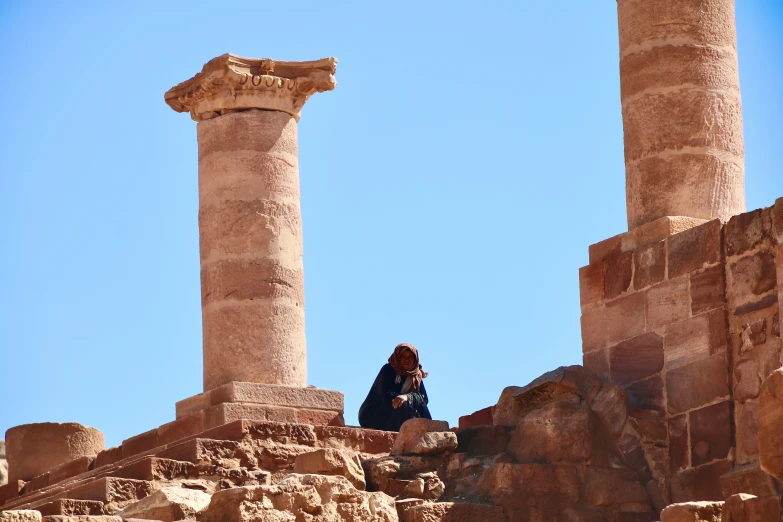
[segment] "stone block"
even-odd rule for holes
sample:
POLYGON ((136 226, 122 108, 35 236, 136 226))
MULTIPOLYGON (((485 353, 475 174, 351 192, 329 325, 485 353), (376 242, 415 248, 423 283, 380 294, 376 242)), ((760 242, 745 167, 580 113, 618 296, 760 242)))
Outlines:
POLYGON ((708 404, 729 395, 728 370, 728 365, 725 355, 719 354, 671 370, 666 373, 667 411, 672 415, 708 404))
POLYGON ((443 502, 436 503, 422 503, 403 510, 400 516, 400 522, 473 522, 477 521, 488 522, 506 522, 506 518, 502 507, 485 504, 478 504, 443 502))
POLYGON ((669 441, 670 472, 673 474, 682 469, 689 467, 689 446, 688 441, 689 437, 688 430, 687 414, 684 414, 672 417, 667 421, 669 441))
POLYGON ((596 396, 591 405, 592 410, 600 420, 608 433, 614 437, 618 437, 622 432, 628 417, 627 404, 627 395, 624 388, 613 382, 607 382, 602 388, 596 396))
POLYGON ((511 510, 531 507, 555 510, 562 509, 572 506, 580 499, 580 481, 576 468, 566 465, 553 465, 533 463, 521 464, 501 463, 487 469, 482 474, 477 489, 478 494, 489 496, 494 504, 503 506, 507 510, 511 510))
POLYGON ((655 419, 648 419, 644 418, 638 419, 634 417, 630 417, 629 422, 638 435, 646 442, 664 442, 668 440, 668 432, 666 423, 663 421, 655 419))
POLYGON ((734 388, 735 400, 739 403, 743 403, 748 400, 757 398, 759 394, 761 385, 761 380, 757 363, 755 359, 747 359, 739 362, 734 370, 735 383, 734 388))
POLYGON ((733 495, 741 493, 745 493, 757 496, 783 495, 783 483, 763 471, 758 462, 752 462, 744 465, 735 467, 720 477, 720 482, 722 491, 724 498, 728 498, 733 495))
POLYGON ((663 381, 660 375, 654 375, 654 376, 638 381, 626 386, 626 390, 628 398, 628 406, 632 409, 644 409, 662 412, 665 410, 664 391, 663 381))
POLYGON ((661 513, 661 522, 721 522, 723 510, 723 502, 706 502, 689 502, 671 505, 665 508, 661 513))
POLYGON ((581 405, 568 402, 554 402, 527 414, 517 425, 508 444, 508 451, 513 454, 518 462, 583 462, 590 458, 593 447, 593 436, 595 432, 595 426, 589 409, 581 405))
POLYGON ((608 257, 614 255, 621 253, 623 244, 624 237, 628 233, 624 233, 604 240, 588 247, 589 255, 589 262, 591 265, 608 257))
POLYGON ((359 456, 354 451, 326 448, 300 454, 296 456, 294 464, 294 472, 301 474, 338 475, 345 477, 357 489, 364 490, 366 486, 365 476, 359 456))
POLYGON ((691 456, 691 466, 695 467, 712 461, 716 459, 724 459, 728 457, 732 445, 731 422, 732 414, 730 401, 725 401, 689 412, 691 456))
POLYGON ((637 475, 641 481, 645 482, 653 479, 640 439, 631 433, 624 433, 618 441, 618 448, 622 453, 625 458, 627 464, 637 475))
POLYGON ((455 450, 458 444, 456 434, 448 431, 449 427, 447 421, 437 421, 421 418, 416 418, 404 422, 390 452, 394 455, 426 455, 446 453, 455 450))
POLYGON ((769 216, 764 216, 763 213, 769 213, 767 209, 758 209, 753 211, 740 214, 732 217, 725 226, 725 240, 726 252, 728 256, 736 256, 754 248, 762 242, 768 235, 767 227, 765 227, 765 218, 769 220, 769 216))
MULTIPOLYGON (((710 147, 740 157, 744 155, 742 128, 741 101, 738 91, 687 90, 660 91, 653 96, 642 96, 625 101, 622 108, 623 118, 625 158, 628 163, 669 150, 681 150, 686 147, 703 148, 710 147), (703 118, 716 106, 720 106, 722 117, 719 122, 715 121, 705 122, 703 118), (679 121, 677 126, 666 126, 666 122, 679 121)), ((692 215, 698 217, 707 217, 701 213, 672 212, 664 215, 692 215)), ((629 220, 629 228, 633 228, 645 222, 645 220, 629 220)), ((654 215, 647 219, 658 217, 654 215)))
POLYGON ((656 285, 648 289, 646 293, 647 305, 647 330, 654 330, 689 317, 688 280, 687 276, 682 276, 656 285))
POLYGON ((145 452, 148 452, 161 446, 158 439, 158 429, 153 429, 125 440, 122 443, 122 454, 124 459, 134 455, 139 455, 145 452))
POLYGON ((33 510, 9 510, 0 512, 0 522, 41 522, 42 518, 40 512, 33 510))
POLYGON ((604 348, 590 352, 583 353, 583 366, 597 374, 600 379, 604 381, 610 380, 610 374, 608 354, 609 350, 608 348, 604 348))
POLYGON ((197 434, 205 430, 204 421, 204 412, 201 411, 179 418, 172 422, 163 425, 158 428, 157 441, 159 445, 166 445, 197 434))
POLYGON ((778 304, 778 295, 774 294, 770 294, 757 300, 754 300, 736 307, 733 314, 735 316, 740 316, 768 308, 778 304))
POLYGON ((678 322, 667 327, 664 336, 664 356, 666 368, 671 369, 708 358, 713 355, 726 352, 727 340, 727 325, 725 313, 721 308, 678 322))
POLYGON ((43 518, 43 522, 138 522, 139 519, 129 519, 123 520, 120 516, 102 515, 51 515, 43 518))
POLYGON ((714 220, 701 225, 697 226, 673 236, 668 239, 668 278, 674 278, 703 268, 707 265, 718 263, 721 259, 721 224, 719 220, 714 220))
POLYGON ((168 459, 193 463, 198 467, 208 467, 215 464, 220 460, 233 458, 239 445, 235 441, 225 441, 197 438, 187 440, 175 445, 166 448, 157 452, 155 456, 162 459, 168 459))
POLYGON ((745 494, 737 494, 727 499, 724 506, 722 522, 775 522, 780 521, 783 517, 783 506, 781 503, 781 498, 777 496, 757 497, 745 494))
POLYGON ((603 306, 583 310, 581 319, 583 348, 585 353, 600 349, 643 333, 645 329, 645 296, 643 292, 637 292, 616 299, 603 306))
POLYGON ((0 506, 7 502, 11 501, 15 499, 19 496, 23 489, 25 482, 21 480, 14 480, 4 485, 0 486, 0 506))
POLYGON ((647 333, 636 337, 629 339, 609 348, 609 355, 610 373, 612 381, 622 385, 627 385, 639 380, 655 375, 662 370, 664 362, 664 346, 663 339, 655 333, 647 333))
POLYGON ((720 460, 694 468, 687 469, 674 474, 671 479, 671 492, 672 502, 679 503, 693 501, 721 501, 723 498, 720 483, 720 477, 734 467, 731 460, 720 460))
POLYGON ((84 456, 94 456, 105 448, 103 435, 99 430, 76 423, 38 423, 12 427, 6 433, 6 448, 9 471, 9 481, 31 479, 48 471, 54 467, 84 456))
POLYGON ((42 505, 36 506, 36 510, 40 512, 42 516, 99 516, 104 514, 104 502, 67 499, 59 499, 42 505))
MULTIPOLYGON (((626 197, 629 215, 629 225, 679 214, 685 214, 712 219, 717 216, 724 221, 744 209, 743 191, 736 188, 742 187, 744 176, 744 166, 731 156, 719 156, 697 152, 691 153, 680 153, 652 156, 626 163, 626 197), (689 183, 672 183, 672 179, 688 179, 689 183), (725 181, 718 184, 717 180, 725 181)), ((708 221, 693 218, 690 226, 695 226, 708 221)), ((672 236, 682 232, 674 231, 672 236)))
POLYGON ((491 406, 477 411, 469 415, 459 417, 459 421, 458 425, 460 430, 476 426, 487 425, 493 425, 493 419, 492 414, 493 406, 491 406))
POLYGON ((635 473, 627 468, 604 468, 593 466, 588 466, 585 473, 584 484, 584 499, 590 506, 616 506, 624 504, 637 504, 649 506, 649 497, 645 486, 640 483, 635 473))
POLYGON ((195 467, 192 463, 154 457, 147 457, 140 460, 123 465, 112 472, 112 476, 119 478, 124 478, 148 481, 165 481, 180 478, 190 478, 196 475, 195 467))
POLYGON ((314 410, 327 410, 344 413, 344 395, 340 392, 316 388, 310 388, 274 385, 258 383, 236 382, 230 382, 214 389, 178 402, 176 406, 177 418, 183 417, 203 409, 223 403, 238 403, 263 405, 314 410))
POLYGON ((632 281, 633 271, 633 252, 623 252, 610 256, 604 259, 603 263, 604 273, 604 290, 605 300, 613 299, 626 292, 630 287, 632 281))
POLYGON ((578 402, 583 401, 589 404, 598 392, 601 384, 597 375, 593 372, 580 366, 574 365, 555 369, 540 376, 524 387, 511 386, 504 389, 498 402, 493 409, 493 421, 494 425, 515 426, 520 419, 530 412, 552 402, 565 400, 578 402))
POLYGON ((197 513, 206 508, 210 504, 211 495, 199 490, 182 488, 177 486, 167 486, 159 489, 150 495, 125 507, 119 514, 125 519, 133 518, 166 522, 172 522, 180 520, 194 520, 197 513))
POLYGON ((726 290, 724 266, 721 264, 696 272, 692 272, 689 277, 691 315, 697 315, 703 312, 722 307, 726 304, 726 290))
POLYGON ((759 297, 776 288, 777 283, 775 257, 769 252, 759 252, 753 255, 741 258, 730 265, 730 277, 728 291, 737 305, 757 302, 759 297))
POLYGON ((341 447, 354 450, 366 454, 386 454, 390 453, 398 433, 376 430, 330 426, 312 426, 319 445, 327 447, 341 447))
POLYGON ((457 452, 473 455, 495 455, 506 451, 510 436, 505 426, 483 425, 462 429, 457 432, 458 443, 457 452))
POLYGON ((762 470, 779 480, 783 480, 783 427, 783 368, 774 372, 764 381, 759 398, 759 459, 762 470))
POLYGON ((660 241, 651 245, 639 248, 634 251, 634 289, 640 290, 652 285, 658 284, 664 280, 666 267, 665 241, 660 241))
POLYGON ((94 465, 96 469, 101 467, 115 463, 123 458, 122 453, 122 446, 118 446, 116 447, 108 448, 98 453, 96 457, 94 465))
POLYGON ((662 45, 649 47, 643 52, 635 52, 621 57, 620 66, 622 75, 621 88, 621 96, 623 100, 639 94, 648 89, 658 89, 684 85, 730 90, 738 88, 738 75, 735 49, 688 45, 662 45), (722 63, 723 67, 715 67, 716 62, 722 63))
MULTIPOLYGON (((264 300, 290 300, 296 303, 304 303, 304 277, 303 270, 281 266, 277 259, 227 259, 217 260, 202 266, 201 277, 202 307, 215 303, 223 303, 227 301, 264 300)), ((250 220, 260 224, 256 214, 269 209, 264 209, 255 202, 233 202, 228 206, 241 205, 245 207, 239 213, 244 214, 250 211, 250 220)), ((221 208, 218 215, 213 216, 213 221, 221 217, 226 220, 225 226, 238 222, 237 216, 221 208)), ((227 231, 218 227, 213 232, 218 235, 227 231)))
POLYGON ((150 482, 137 480, 107 477, 92 480, 68 490, 67 497, 77 500, 88 500, 104 502, 106 509, 109 513, 116 509, 120 509, 141 499, 152 493, 152 486, 150 482))
POLYGON ((604 271, 603 262, 600 261, 581 268, 579 269, 580 292, 580 302, 581 306, 586 306, 602 302, 604 299, 604 271))
POLYGON ((759 452, 759 425, 760 415, 759 406, 757 403, 749 401, 737 406, 738 412, 736 425, 737 435, 737 444, 744 461, 752 460, 756 460, 759 452))

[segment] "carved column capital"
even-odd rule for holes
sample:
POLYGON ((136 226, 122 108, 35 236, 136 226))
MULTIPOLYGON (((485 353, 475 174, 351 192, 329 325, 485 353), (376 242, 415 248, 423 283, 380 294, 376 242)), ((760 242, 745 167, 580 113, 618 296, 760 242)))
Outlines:
POLYGON ((208 61, 196 76, 170 89, 165 95, 165 102, 177 112, 190 112, 192 119, 199 122, 227 113, 249 109, 273 110, 289 113, 298 121, 301 108, 313 93, 333 90, 337 83, 334 77, 336 71, 337 59, 329 57, 314 61, 298 62, 287 62, 264 59, 245 58, 230 54, 225 54, 208 61))

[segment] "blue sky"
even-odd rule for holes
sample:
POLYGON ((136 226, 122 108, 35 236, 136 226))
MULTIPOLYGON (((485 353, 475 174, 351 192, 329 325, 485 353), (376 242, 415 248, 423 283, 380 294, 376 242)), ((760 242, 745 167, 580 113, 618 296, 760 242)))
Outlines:
MULTIPOLYGON (((626 230, 615 2, 345 2, 26 2, 0 0, 0 99, 4 100, 0 138, 0 410, 0 434, 13 425, 46 421, 77 421, 103 430, 110 445, 174 419, 174 403, 202 391, 195 122, 165 106, 163 92, 196 73, 208 59, 223 53, 292 60, 338 57, 337 90, 314 96, 303 109, 299 135, 304 244, 309 383, 346 393, 346 420, 351 424, 379 368, 399 341, 419 346, 434 415, 455 424, 459 416, 495 403, 505 385, 521 385, 559 365, 581 363, 577 269, 587 263, 587 246, 626 230)), ((780 153, 783 136, 783 5, 777 0, 738 1, 738 37, 745 126, 747 208, 770 206, 783 192, 780 153)))

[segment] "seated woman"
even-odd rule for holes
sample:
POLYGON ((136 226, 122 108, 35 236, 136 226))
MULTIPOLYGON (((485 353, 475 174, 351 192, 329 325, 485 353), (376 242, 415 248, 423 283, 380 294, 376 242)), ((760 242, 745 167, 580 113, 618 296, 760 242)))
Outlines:
POLYGON ((424 372, 420 363, 417 349, 412 344, 402 343, 397 346, 387 363, 381 369, 373 385, 359 411, 359 422, 361 427, 389 431, 398 431, 404 422, 412 418, 432 418, 427 406, 429 400, 422 380, 429 374, 424 372))

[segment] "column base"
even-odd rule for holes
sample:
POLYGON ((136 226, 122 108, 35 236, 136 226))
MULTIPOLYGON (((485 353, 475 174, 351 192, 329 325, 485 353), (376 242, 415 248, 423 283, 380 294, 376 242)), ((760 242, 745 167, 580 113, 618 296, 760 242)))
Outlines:
POLYGON ((344 395, 340 392, 316 388, 305 388, 245 382, 231 382, 208 391, 185 399, 176 403, 176 419, 192 416, 203 416, 204 429, 210 429, 240 419, 271 421, 318 425, 344 426, 344 395))

